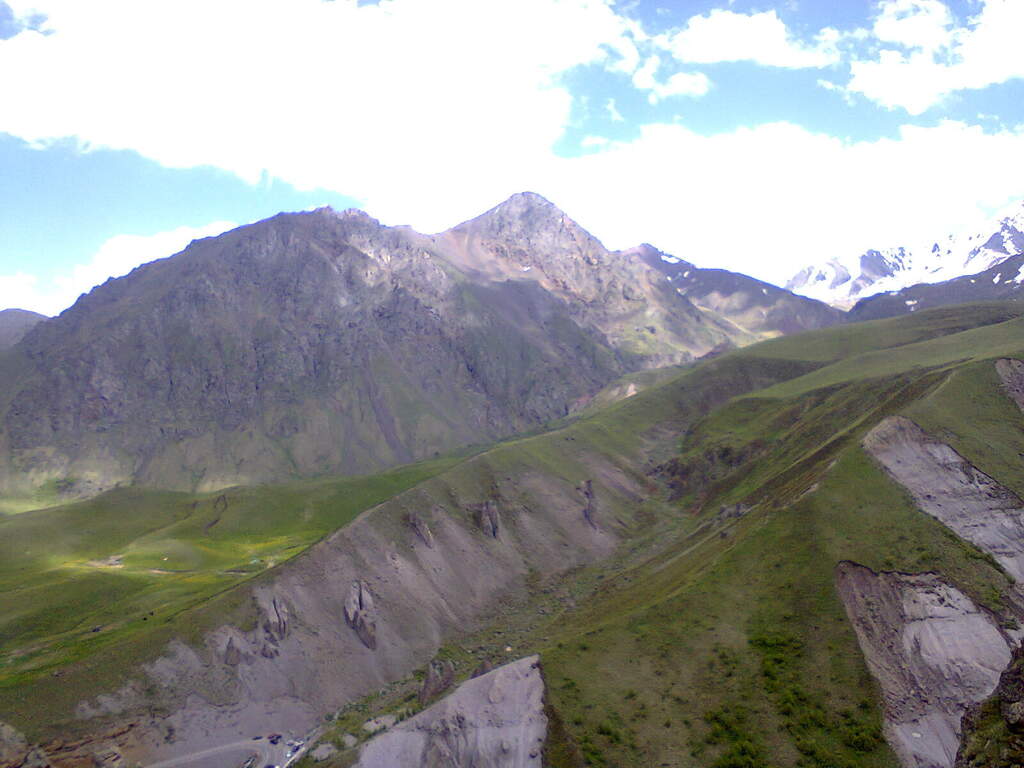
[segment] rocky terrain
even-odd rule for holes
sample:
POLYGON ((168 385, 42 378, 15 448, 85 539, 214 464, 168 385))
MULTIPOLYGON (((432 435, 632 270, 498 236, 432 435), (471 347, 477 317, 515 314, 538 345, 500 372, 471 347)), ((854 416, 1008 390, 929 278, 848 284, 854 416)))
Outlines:
POLYGON ((445 766, 473 766, 477 768, 540 768, 547 731, 547 718, 544 712, 544 682, 540 673, 539 656, 531 656, 505 665, 464 683, 439 702, 369 741, 362 747, 353 768, 391 768, 396 765, 411 768, 431 768, 445 766))
POLYGON ((628 258, 639 258, 645 263, 664 274, 678 292, 700 308, 724 318, 755 338, 793 333, 836 324, 844 319, 844 313, 819 301, 810 299, 742 274, 720 269, 700 268, 684 260, 669 256, 650 245, 645 244, 621 253, 628 258))
POLYGON ((906 417, 893 416, 880 423, 865 438, 864 447, 902 485, 911 493, 920 509, 939 520, 958 535, 992 556, 1018 584, 1024 584, 1024 503, 1011 491, 973 466, 949 446, 933 438, 906 417))
POLYGON ((701 309, 639 256, 613 254, 548 201, 526 192, 447 232, 428 237, 403 227, 386 227, 358 210, 285 214, 192 244, 179 255, 143 266, 90 292, 70 309, 24 336, 0 371, 0 493, 25 493, 57 481, 67 497, 87 496, 120 483, 199 490, 299 476, 366 473, 538 427, 579 407, 623 373, 693 360, 710 352, 792 329, 836 321, 826 309, 789 321, 783 313, 747 327, 730 320, 729 308, 701 309))
POLYGON ((996 619, 977 607, 969 598, 933 574, 876 573, 854 563, 841 563, 837 569, 837 586, 871 672, 883 692, 886 716, 886 737, 906 768, 951 767, 960 743, 960 721, 969 706, 989 697, 1019 638, 1001 629, 996 619))
MULTIPOLYGON (((1020 481, 1014 458, 1024 453, 1019 427, 1024 318, 1012 303, 926 311, 865 326, 851 324, 718 352, 667 372, 642 371, 621 381, 581 416, 466 456, 418 464, 367 478, 305 480, 199 494, 120 488, 91 500, 0 517, 0 766, 171 766, 286 752, 301 738, 331 767, 413 753, 422 764, 468 759, 530 765, 541 718, 508 716, 512 735, 495 730, 500 690, 519 690, 533 703, 543 674, 544 751, 535 752, 552 766, 804 764, 812 768, 950 768, 960 742, 960 716, 987 700, 1022 636, 1020 481), (538 653, 544 664, 513 684, 487 687, 485 674, 466 685, 488 700, 475 722, 459 697, 429 706, 474 670, 538 653)), ((554 245, 524 224, 522 212, 545 202, 517 200, 506 210, 427 240, 435 245, 418 270, 441 263, 464 281, 507 283, 528 255, 497 248, 508 227, 556 254, 524 283, 552 298, 576 328, 617 340, 619 361, 678 353, 687 336, 658 338, 659 347, 634 348, 624 323, 633 300, 609 301, 603 313, 586 297, 618 295, 631 270, 654 276, 641 298, 652 313, 674 282, 639 259, 621 259, 608 273, 620 286, 586 278, 598 247, 562 219, 554 245), (470 264, 488 264, 493 276, 470 275, 470 264)), ((359 214, 286 216, 288 226, 379 227, 359 214)), ((42 343, 55 321, 39 325, 4 360, 42 343)))
POLYGON ((47 318, 43 315, 25 310, 15 309, 2 309, 0 313, 0 352, 10 349, 34 326, 47 318))

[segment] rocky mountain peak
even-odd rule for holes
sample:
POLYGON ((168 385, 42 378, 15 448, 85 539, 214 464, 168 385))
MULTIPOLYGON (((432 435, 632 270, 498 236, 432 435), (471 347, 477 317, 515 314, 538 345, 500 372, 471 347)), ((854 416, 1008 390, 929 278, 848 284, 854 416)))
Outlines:
POLYGON ((454 228, 454 231, 469 233, 485 239, 517 243, 529 249, 582 250, 593 256, 606 252, 600 242, 554 204, 539 194, 521 191, 483 214, 454 228))

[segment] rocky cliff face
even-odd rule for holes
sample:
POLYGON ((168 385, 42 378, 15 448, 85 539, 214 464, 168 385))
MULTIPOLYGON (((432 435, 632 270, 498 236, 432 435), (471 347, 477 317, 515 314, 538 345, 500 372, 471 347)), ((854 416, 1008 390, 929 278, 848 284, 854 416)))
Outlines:
POLYGON ((383 225, 359 211, 286 214, 193 244, 173 258, 147 264, 92 291, 63 314, 29 332, 15 351, 17 364, 0 370, 0 493, 20 491, 54 480, 81 496, 122 483, 205 490, 234 484, 331 473, 364 473, 529 429, 564 415, 627 371, 690 360, 720 346, 750 340, 750 334, 692 304, 648 265, 610 252, 544 198, 522 193, 480 217, 434 237, 383 225))
MULTIPOLYGON (((1007 617, 995 617, 933 574, 877 574, 859 566, 844 563, 837 575, 838 587, 871 670, 885 694, 887 737, 906 767, 951 768, 960 748, 959 765, 996 765, 990 762, 970 763, 964 755, 983 751, 990 740, 974 738, 982 720, 993 720, 978 705, 991 694, 1021 639, 1020 620, 1024 615, 1019 599, 1007 608, 1007 617), (965 746, 961 749, 961 719, 967 711, 965 746)), ((1017 584, 1018 595, 1024 575, 1024 501, 904 416, 887 417, 864 438, 863 446, 912 496, 920 509, 940 521, 959 536, 993 557, 1017 584)), ((997 360, 996 367, 1008 396, 1018 401, 1021 389, 1021 363, 1015 360, 997 360)))
POLYGON ((1009 660, 1014 641, 995 618, 975 605, 968 597, 933 574, 876 573, 854 563, 841 563, 837 570, 837 587, 871 672, 884 696, 886 738, 906 768, 952 768, 960 741, 960 721, 968 707, 990 695, 1009 660))
POLYGON ((354 768, 391 768, 396 765, 411 768, 540 768, 547 727, 547 718, 544 713, 544 684, 540 671, 539 657, 531 656, 503 666, 464 683, 443 700, 368 742, 362 749, 354 768))

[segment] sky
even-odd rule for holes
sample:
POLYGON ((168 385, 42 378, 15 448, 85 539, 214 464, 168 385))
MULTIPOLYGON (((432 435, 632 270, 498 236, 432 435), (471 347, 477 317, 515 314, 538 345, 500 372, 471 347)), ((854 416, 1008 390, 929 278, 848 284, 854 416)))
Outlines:
POLYGON ((646 242, 705 267, 725 267, 781 284, 802 267, 853 252, 934 238, 972 227, 1024 197, 1024 0, 376 0, 0 0, 0 305, 57 314, 96 285, 207 236, 287 210, 360 207, 386 224, 408 224, 425 233, 444 230, 525 189, 541 193, 614 250, 646 242))

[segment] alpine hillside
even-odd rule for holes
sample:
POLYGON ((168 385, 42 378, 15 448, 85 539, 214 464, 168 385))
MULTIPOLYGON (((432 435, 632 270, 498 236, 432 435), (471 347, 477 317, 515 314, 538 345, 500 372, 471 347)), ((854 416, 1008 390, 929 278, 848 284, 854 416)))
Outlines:
POLYGON ((710 352, 838 319, 830 310, 788 297, 797 311, 754 312, 736 295, 759 292, 741 284, 718 290, 715 301, 693 301, 639 252, 612 253, 550 202, 525 192, 448 231, 432 236, 382 224, 359 210, 283 214, 191 245, 173 257, 150 263, 96 288, 59 316, 38 325, 0 358, 0 495, 32 495, 48 490, 79 498, 123 483, 192 491, 302 476, 367 473, 538 427, 582 407, 607 384, 629 372, 692 361, 710 352))
POLYGON ((681 768, 947 768, 1017 763, 1020 690, 1015 651, 1024 635, 1024 479, 1018 459, 1024 450, 1024 318, 1020 304, 1011 302, 949 307, 774 339, 698 361, 640 392, 534 435, 368 477, 320 479, 194 494, 119 487, 93 499, 0 517, 0 767, 67 767, 293 765, 294 751, 320 741, 299 763, 333 768, 454 765, 566 768, 675 765, 681 768))

